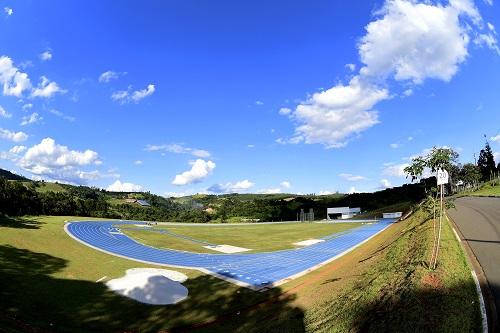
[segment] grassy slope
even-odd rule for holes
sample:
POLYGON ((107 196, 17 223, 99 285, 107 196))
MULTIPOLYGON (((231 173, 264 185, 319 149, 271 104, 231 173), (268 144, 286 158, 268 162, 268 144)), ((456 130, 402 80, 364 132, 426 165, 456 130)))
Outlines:
MULTIPOLYGON (((36 189, 37 192, 43 193, 51 191, 54 192, 66 192, 66 190, 63 185, 57 183, 49 182, 37 182, 38 186, 36 189)), ((21 182, 26 186, 27 186, 31 184, 30 180, 25 182, 21 182)))
MULTIPOLYGON (((335 233, 361 226, 361 224, 355 223, 343 223, 329 224, 307 223, 301 224, 291 223, 289 224, 274 224, 266 225, 260 224, 252 225, 224 226, 220 225, 216 226, 199 225, 193 226, 155 226, 155 229, 166 229, 174 233, 213 244, 224 244, 242 247, 254 250, 254 252, 272 251, 295 248, 297 247, 293 243, 309 239, 320 238, 335 233)), ((145 244, 157 247, 174 249, 186 251, 197 252, 214 253, 214 251, 204 248, 202 244, 196 243, 177 237, 146 231, 121 229, 124 233, 145 244)))
POLYGON ((468 193, 468 195, 475 196, 500 196, 500 187, 499 185, 495 186, 492 186, 491 184, 487 184, 484 186, 479 190, 474 192, 468 193))
POLYGON ((145 332, 180 327, 171 331, 192 330, 195 323, 206 323, 197 327, 199 331, 240 332, 292 332, 399 331, 403 332, 426 331, 448 332, 465 331, 480 331, 480 317, 476 292, 465 258, 447 223, 444 228, 440 262, 437 270, 433 273, 425 268, 432 239, 432 222, 422 223, 421 215, 417 215, 404 222, 393 225, 386 231, 347 255, 313 272, 282 286, 263 293, 254 292, 193 271, 179 270, 187 273, 190 278, 185 284, 189 289, 190 297, 177 305, 156 307, 139 304, 108 292, 102 284, 92 282, 103 276, 116 277, 122 275, 125 269, 145 265, 110 256, 88 248, 70 239, 61 228, 64 217, 38 218, 24 224, 22 228, 0 226, 0 324, 13 327, 12 317, 46 328, 58 331, 114 331, 129 330, 145 332))
POLYGON ((391 212, 409 212, 413 204, 413 203, 409 201, 407 202, 403 202, 388 206, 365 213, 359 215, 355 218, 382 218, 382 214, 384 213, 391 212))

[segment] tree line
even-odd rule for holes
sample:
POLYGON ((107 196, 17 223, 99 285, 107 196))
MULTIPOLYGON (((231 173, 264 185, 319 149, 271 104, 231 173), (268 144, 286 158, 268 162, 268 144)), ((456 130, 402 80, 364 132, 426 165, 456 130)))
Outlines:
POLYGON ((16 216, 29 215, 83 216, 88 217, 97 217, 117 219, 127 219, 161 221, 207 222, 211 219, 208 214, 202 210, 183 206, 165 198, 145 192, 140 194, 152 205, 148 208, 127 204, 111 205, 109 201, 110 195, 105 191, 98 188, 64 185, 65 191, 37 191, 38 183, 34 182, 28 182, 10 181, 0 177, 0 215, 16 216))
POLYGON ((409 184, 373 193, 356 193, 348 195, 316 196, 312 195, 302 196, 291 195, 287 196, 255 196, 250 199, 244 195, 233 194, 220 196, 212 195, 203 196, 184 203, 152 194, 148 192, 137 194, 152 206, 148 207, 125 203, 110 204, 110 198, 125 199, 128 193, 115 193, 92 187, 63 185, 64 191, 36 191, 40 183, 11 181, 0 178, 0 214, 12 216, 37 215, 80 216, 138 220, 192 222, 202 223, 211 221, 226 222, 234 218, 264 221, 288 221, 297 219, 297 215, 302 209, 307 212, 314 209, 316 219, 326 219, 326 208, 340 206, 362 207, 363 211, 372 210, 401 202, 419 202, 425 195, 428 179, 416 184, 409 184))

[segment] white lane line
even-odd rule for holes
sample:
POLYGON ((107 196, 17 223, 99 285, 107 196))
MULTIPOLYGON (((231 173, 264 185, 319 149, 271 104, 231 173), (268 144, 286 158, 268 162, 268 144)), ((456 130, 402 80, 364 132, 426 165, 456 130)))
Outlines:
POLYGON ((108 276, 104 276, 102 277, 95 282, 100 282, 106 279, 107 277, 108 276))

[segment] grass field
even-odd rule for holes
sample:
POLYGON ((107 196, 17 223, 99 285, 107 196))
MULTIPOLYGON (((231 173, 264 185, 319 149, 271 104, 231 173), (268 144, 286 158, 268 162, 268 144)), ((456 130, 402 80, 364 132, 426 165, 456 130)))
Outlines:
MULTIPOLYGON (((263 224, 228 226, 223 225, 211 226, 207 225, 185 226, 173 226, 158 225, 153 229, 160 230, 167 230, 176 234, 213 244, 224 244, 252 249, 248 252, 263 252, 297 248, 293 243, 309 239, 315 239, 361 226, 361 223, 337 223, 333 224, 317 223, 284 223, 282 224, 263 224)), ((173 249, 192 252, 213 253, 217 251, 204 248, 202 244, 177 237, 144 230, 132 230, 121 228, 122 232, 144 244, 156 247, 173 249)))
POLYGON ((101 253, 72 240, 63 230, 63 222, 71 217, 44 217, 17 219, 0 219, 0 331, 37 331, 33 328, 58 332, 106 332, 127 331, 156 332, 160 330, 214 332, 384 332, 388 331, 409 332, 422 331, 449 332, 466 331, 479 333, 481 326, 477 295, 466 259, 448 224, 444 226, 440 261, 436 272, 426 268, 432 240, 432 222, 424 222, 421 212, 404 222, 395 224, 352 252, 313 272, 274 289, 264 292, 255 292, 195 271, 177 269, 190 277, 184 284, 189 290, 189 297, 178 305, 152 306, 140 304, 107 291, 104 284, 94 282, 104 276, 111 278, 122 276, 127 268, 149 266, 101 253))
MULTIPOLYGON (((36 184, 40 185, 36 188, 37 192, 43 193, 51 191, 54 192, 66 192, 66 190, 61 184, 50 182, 40 182, 36 184)), ((29 182, 23 182, 24 185, 27 186, 31 183, 29 182)))

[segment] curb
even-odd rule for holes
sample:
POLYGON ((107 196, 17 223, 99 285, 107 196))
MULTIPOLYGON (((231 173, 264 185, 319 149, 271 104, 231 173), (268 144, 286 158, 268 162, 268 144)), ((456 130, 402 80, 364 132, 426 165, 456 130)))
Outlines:
POLYGON ((472 268, 471 273, 474 280, 479 299, 481 313, 482 319, 483 333, 491 332, 492 333, 496 332, 498 328, 498 319, 496 313, 496 308, 495 303, 488 281, 482 268, 475 254, 452 218, 445 212, 446 217, 450 222, 453 231, 462 248, 467 256, 469 264, 472 268))

